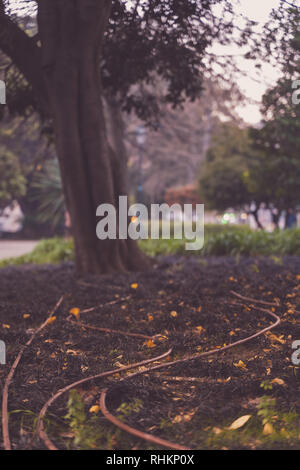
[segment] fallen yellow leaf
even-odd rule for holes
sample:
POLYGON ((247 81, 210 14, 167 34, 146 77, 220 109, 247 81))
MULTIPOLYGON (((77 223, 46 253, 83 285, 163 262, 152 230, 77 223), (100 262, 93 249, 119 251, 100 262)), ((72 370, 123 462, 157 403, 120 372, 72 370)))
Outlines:
POLYGON ((195 413, 196 412, 192 412, 188 413, 184 415, 183 414, 183 419, 186 423, 187 422, 191 421, 195 413))
POLYGON ((117 360, 114 364, 114 366, 121 368, 125 367, 126 366, 118 361, 117 360))
POLYGON ((100 410, 100 406, 96 405, 92 406, 91 406, 89 410, 90 413, 94 413, 97 414, 100 410))
POLYGON ((177 312, 175 311, 171 311, 170 315, 175 318, 176 317, 178 316, 177 312))
POLYGON ((246 368, 246 364, 242 361, 240 359, 238 363, 234 363, 234 366, 240 368, 244 368, 242 369, 246 368))
POLYGON ((72 356, 77 356, 81 354, 79 351, 76 351, 71 349, 67 349, 66 353, 69 354, 74 355, 72 356))
POLYGON ((213 430, 214 434, 218 435, 218 434, 222 433, 222 429, 221 429, 217 427, 213 427, 212 432, 213 430))
POLYGON ((284 344, 287 342, 283 339, 283 335, 282 335, 279 337, 272 333, 268 332, 265 334, 267 334, 270 339, 270 340, 279 342, 280 344, 284 344))
POLYGON ((75 319, 79 319, 80 315, 80 309, 75 307, 75 308, 70 309, 69 312, 71 314, 77 318, 75 319))
POLYGON ((154 342, 150 339, 149 339, 146 344, 148 348, 152 348, 156 346, 155 345, 154 342))
POLYGON ((285 384, 284 380, 279 378, 276 378, 272 380, 271 383, 275 383, 279 385, 285 385, 285 384))
POLYGON ((51 324, 56 320, 56 316, 54 316, 50 317, 47 321, 47 324, 51 324))
POLYGON ((168 340, 168 337, 160 334, 156 337, 158 337, 158 340, 162 342, 163 341, 168 340))
POLYGON ((245 415, 237 419, 232 423, 228 429, 231 430, 235 430, 240 428, 246 424, 251 417, 253 415, 245 415))
POLYGON ((137 289, 138 287, 138 283, 132 283, 131 286, 132 289, 137 289))
POLYGON ((273 433, 274 431, 274 429, 272 425, 273 424, 267 423, 264 426, 263 431, 263 435, 269 435, 273 433))
POLYGON ((2 324, 2 328, 7 329, 11 328, 10 327, 10 325, 8 324, 2 324))
POLYGON ((176 424, 174 423, 180 423, 182 421, 182 417, 181 415, 177 415, 172 421, 172 423, 176 424))
POLYGON ((198 326, 195 328, 200 335, 204 329, 202 326, 198 326))
POLYGON ((30 316, 30 314, 24 314, 23 317, 25 319, 29 318, 30 316))

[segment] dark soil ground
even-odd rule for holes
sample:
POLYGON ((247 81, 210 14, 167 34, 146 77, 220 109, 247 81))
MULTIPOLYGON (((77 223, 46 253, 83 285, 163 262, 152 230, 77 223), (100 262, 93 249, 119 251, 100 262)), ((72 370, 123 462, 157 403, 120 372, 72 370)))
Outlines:
POLYGON ((118 430, 99 413, 95 415, 88 410, 98 403, 100 390, 109 385, 108 409, 136 428, 194 449, 211 448, 300 448, 299 398, 300 372, 291 362, 292 342, 300 339, 300 311, 300 257, 289 257, 281 259, 253 258, 215 258, 203 259, 179 256, 159 259, 156 265, 148 272, 77 279, 72 263, 55 266, 31 266, 11 267, 0 270, 0 339, 6 342, 8 364, 0 366, 1 391, 13 360, 34 329, 42 323, 62 294, 66 296, 56 315, 56 320, 42 331, 25 352, 9 389, 10 433, 13 449, 44 449, 44 445, 35 434, 36 418, 43 405, 54 392, 78 379, 159 355, 173 346, 172 360, 229 343, 250 335, 270 324, 273 319, 249 302, 238 305, 230 291, 234 290, 243 295, 272 302, 278 298, 281 306, 275 310, 283 321, 272 332, 223 353, 170 367, 154 374, 144 375, 120 384, 116 375, 106 380, 90 382, 78 390, 85 405, 86 418, 83 427, 69 428, 66 418, 68 394, 56 401, 49 411, 46 424, 50 436, 59 448, 150 449, 154 446, 118 430), (71 308, 84 309, 102 304, 91 313, 82 314, 80 320, 92 325, 148 335, 163 334, 165 339, 152 344, 142 339, 102 333, 82 328, 66 321, 71 308), (264 408, 274 432, 263 431, 262 417, 257 415, 257 407, 263 395, 274 398, 273 409, 264 408), (227 430, 232 422, 244 415, 251 415, 249 422, 239 430, 227 430), (132 288, 131 283, 138 283, 137 289, 132 288), (116 299, 116 304, 104 305, 116 299))

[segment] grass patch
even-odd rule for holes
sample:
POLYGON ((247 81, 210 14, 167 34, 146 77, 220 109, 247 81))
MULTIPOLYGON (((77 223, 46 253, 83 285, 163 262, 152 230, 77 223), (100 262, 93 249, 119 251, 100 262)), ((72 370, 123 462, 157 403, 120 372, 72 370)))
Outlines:
POLYGON ((72 240, 66 240, 62 238, 56 238, 46 239, 39 242, 32 252, 18 257, 5 259, 0 261, 0 267, 4 267, 12 265, 35 264, 48 264, 46 263, 55 264, 60 263, 66 261, 72 261, 74 258, 74 246, 72 240))
MULTIPOLYGON (((276 261, 280 262, 280 256, 289 255, 300 255, 300 228, 270 233, 259 231, 252 231, 246 226, 241 226, 207 225, 205 228, 205 241, 203 249, 198 251, 187 251, 185 248, 186 239, 178 240, 174 239, 166 240, 161 239, 157 240, 140 240, 139 243, 142 250, 150 256, 169 255, 177 254, 186 255, 213 256, 269 256, 276 261)), ((53 264, 74 260, 74 248, 72 240, 66 240, 62 238, 53 238, 40 241, 31 253, 15 258, 4 259, 0 263, 0 267, 5 267, 10 265, 33 264, 44 264, 48 263, 53 264)))
POLYGON ((246 227, 230 229, 232 226, 227 226, 228 228, 218 231, 214 229, 212 231, 208 225, 205 230, 205 240, 203 249, 198 251, 186 251, 185 246, 186 240, 141 240, 140 243, 142 250, 151 256, 177 254, 208 256, 235 256, 239 255, 248 256, 270 256, 274 257, 286 255, 300 255, 300 229, 293 229, 269 233, 261 231, 253 231, 246 227))

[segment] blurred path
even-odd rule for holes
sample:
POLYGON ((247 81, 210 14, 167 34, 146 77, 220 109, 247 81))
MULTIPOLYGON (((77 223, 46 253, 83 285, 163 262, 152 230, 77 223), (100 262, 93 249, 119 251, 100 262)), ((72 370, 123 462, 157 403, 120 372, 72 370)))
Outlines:
POLYGON ((32 251, 38 242, 36 241, 20 241, 0 240, 0 260, 7 258, 13 257, 17 257, 28 253, 32 251))

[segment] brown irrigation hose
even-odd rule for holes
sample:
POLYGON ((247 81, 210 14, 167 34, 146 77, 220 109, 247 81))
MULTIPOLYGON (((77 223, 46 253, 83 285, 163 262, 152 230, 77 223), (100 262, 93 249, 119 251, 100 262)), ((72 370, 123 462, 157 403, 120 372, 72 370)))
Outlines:
MULTIPOLYGON (((170 354, 171 350, 170 350, 162 356, 136 364, 128 366, 112 371, 105 372, 85 379, 80 380, 69 385, 58 392, 51 398, 47 402, 43 407, 38 418, 38 425, 37 427, 39 435, 49 450, 58 450, 56 446, 49 439, 43 427, 43 419, 48 409, 52 403, 64 393, 82 383, 92 380, 104 377, 127 370, 156 361, 170 354)), ((274 313, 268 310, 258 307, 257 309, 265 312, 272 316, 276 321, 271 325, 250 336, 223 347, 218 348, 181 359, 164 363, 148 369, 134 373, 120 380, 121 381, 127 380, 135 376, 152 372, 152 371, 172 366, 181 363, 219 353, 249 341, 259 336, 276 327, 280 322, 280 318, 274 313)), ((158 439, 160 441, 160 445, 175 449, 184 448, 178 444, 171 443, 142 432, 126 425, 126 430, 124 427, 122 422, 123 429, 143 439, 152 442, 158 443, 158 439)), ((100 401, 100 405, 102 412, 107 419, 119 427, 119 420, 112 415, 106 408, 105 401, 107 390, 104 390, 101 395, 100 401)))
POLYGON ((143 339, 149 339, 147 340, 153 339, 153 336, 149 336, 137 333, 124 332, 119 330, 115 330, 101 327, 97 327, 83 322, 72 320, 68 317, 67 319, 71 324, 85 328, 107 333, 111 334, 115 334, 127 336, 135 337, 143 339))
MULTIPOLYGON (((118 419, 114 416, 107 410, 105 401, 107 393, 107 388, 101 393, 100 402, 100 407, 103 414, 107 420, 108 420, 119 428, 137 437, 158 445, 164 447, 176 450, 192 450, 179 444, 173 443, 144 432, 138 430, 125 424, 125 423, 118 419)), ((131 375, 136 375, 135 373, 131 375)))
POLYGON ((62 303, 64 296, 62 296, 58 301, 55 306, 50 313, 47 318, 37 330, 32 334, 30 338, 23 347, 22 347, 12 365, 5 381, 3 390, 2 407, 2 428, 4 448, 6 450, 11 450, 11 445, 9 433, 8 403, 8 390, 16 369, 22 357, 24 352, 34 339, 43 329, 47 325, 49 320, 54 314, 62 303))
POLYGON ((48 437, 44 429, 43 423, 43 419, 48 409, 54 401, 66 392, 86 382, 106 377, 138 367, 160 360, 168 356, 172 351, 172 347, 168 351, 159 356, 120 368, 109 371, 104 372, 96 375, 85 378, 70 384, 59 391, 54 395, 46 402, 41 410, 38 418, 37 429, 39 435, 49 450, 58 450, 57 448, 48 437))
MULTIPOLYGON (((133 373, 119 381, 123 381, 128 380, 136 376, 152 372, 153 371, 198 358, 218 353, 246 342, 265 333, 266 332, 276 327, 280 322, 280 318, 272 312, 266 309, 258 308, 259 310, 264 311, 276 319, 276 322, 260 331, 248 337, 226 346, 218 348, 202 353, 182 359, 162 364, 146 370, 133 373)), ((184 448, 178 444, 174 444, 164 440, 145 433, 127 425, 118 419, 109 412, 106 406, 107 389, 102 391, 100 398, 100 407, 103 414, 107 419, 121 429, 126 431, 129 433, 147 441, 154 443, 173 449, 189 450, 188 448, 184 448)))
POLYGON ((248 301, 256 303, 264 304, 264 305, 276 307, 280 307, 280 305, 279 304, 274 302, 274 303, 266 301, 254 299, 254 298, 247 297, 243 296, 240 294, 232 290, 230 292, 235 296, 241 299, 242 300, 248 301))
MULTIPOLYGON (((260 303, 266 305, 274 307, 278 307, 277 308, 281 306, 279 303, 273 303, 261 300, 259 300, 243 296, 234 291, 230 291, 231 293, 242 300, 248 301, 256 303, 260 303)), ((296 313, 300 314, 300 311, 297 310, 293 308, 294 313, 296 313)))

